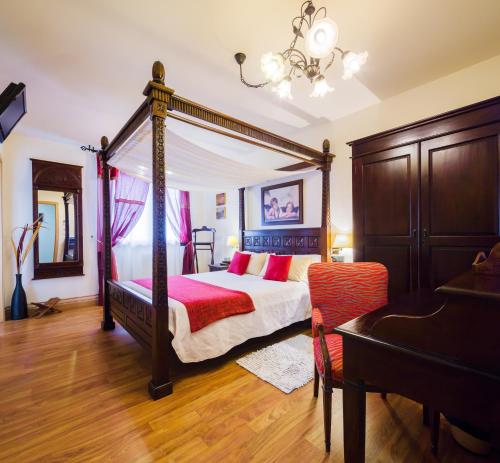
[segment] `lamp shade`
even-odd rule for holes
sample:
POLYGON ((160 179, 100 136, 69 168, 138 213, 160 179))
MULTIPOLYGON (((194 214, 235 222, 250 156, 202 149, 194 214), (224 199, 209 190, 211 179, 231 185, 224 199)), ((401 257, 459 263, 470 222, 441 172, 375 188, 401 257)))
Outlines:
POLYGON ((231 235, 227 237, 227 241, 226 242, 227 246, 229 246, 235 248, 239 247, 239 242, 237 237, 233 235, 231 235))
POLYGON ((332 248, 352 248, 352 234, 350 233, 339 233, 335 235, 335 237, 332 248))
POLYGON ((336 23, 329 18, 324 18, 314 23, 307 33, 305 39, 305 45, 306 51, 311 57, 319 59, 327 57, 329 55, 333 52, 338 40, 338 27, 336 23))

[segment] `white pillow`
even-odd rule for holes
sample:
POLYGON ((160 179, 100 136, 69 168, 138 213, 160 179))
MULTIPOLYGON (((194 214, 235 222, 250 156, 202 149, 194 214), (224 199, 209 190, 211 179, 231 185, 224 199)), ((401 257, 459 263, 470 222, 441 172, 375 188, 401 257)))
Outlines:
POLYGON ((308 257, 312 259, 312 263, 321 263, 322 259, 322 256, 319 254, 306 254, 302 255, 296 255, 299 257, 308 257))
POLYGON ((307 271, 308 273, 308 267, 314 262, 313 255, 293 255, 288 276, 288 280, 295 281, 302 281, 307 282, 308 278, 307 271))
POLYGON ((245 273, 254 275, 258 276, 260 273, 266 261, 268 254, 266 253, 259 253, 245 252, 251 254, 250 260, 245 273))
POLYGON ((265 275, 267 268, 269 260, 269 256, 271 255, 275 255, 272 253, 271 254, 267 254, 266 257, 265 261, 261 270, 259 274, 257 275, 262 277, 265 275))

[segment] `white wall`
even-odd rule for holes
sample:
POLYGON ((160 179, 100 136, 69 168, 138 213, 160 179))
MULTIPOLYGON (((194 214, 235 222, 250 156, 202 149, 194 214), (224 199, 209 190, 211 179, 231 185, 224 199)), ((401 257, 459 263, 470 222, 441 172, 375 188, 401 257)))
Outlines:
MULTIPOLYGON (((238 200, 239 196, 237 190, 226 190, 226 219, 216 219, 216 208, 215 203, 216 193, 221 193, 224 191, 202 191, 190 192, 191 206, 191 216, 193 228, 199 228, 205 225, 216 229, 214 261, 218 263, 228 256, 231 257, 233 250, 225 244, 229 235, 238 236, 238 227, 239 207, 238 200)), ((199 272, 208 271, 209 255, 209 251, 201 251, 199 254, 199 272)))
MULTIPOLYGON (((226 191, 227 205, 227 219, 215 219, 215 198, 216 192, 191 192, 191 211, 193 228, 205 225, 216 228, 215 257, 215 263, 219 262, 226 256, 232 256, 233 250, 225 244, 229 235, 238 236, 239 198, 239 194, 237 190, 226 191)), ((260 206, 262 186, 295 180, 300 178, 304 179, 303 193, 304 197, 304 224, 298 225, 289 225, 285 228, 317 227, 321 226, 321 175, 319 171, 315 171, 271 181, 264 184, 250 187, 246 189, 246 229, 281 228, 261 225, 261 211, 260 206)), ((208 257, 209 253, 200 253, 200 271, 207 271, 208 257)))
MULTIPOLYGON (((30 158, 34 158, 83 166, 83 189, 82 196, 83 212, 84 276, 41 280, 33 280, 33 267, 32 254, 26 261, 23 270, 23 282, 29 301, 42 301, 54 296, 65 298, 93 295, 97 293, 97 264, 95 235, 96 231, 96 174, 95 155, 82 151, 76 146, 33 137, 14 131, 3 145, 3 181, 2 185, 3 227, 3 245, 5 250, 10 250, 9 242, 12 229, 17 226, 32 222, 32 178, 30 158)), ((12 252, 4 252, 3 260, 4 306, 9 306, 15 279, 15 267, 12 252)))

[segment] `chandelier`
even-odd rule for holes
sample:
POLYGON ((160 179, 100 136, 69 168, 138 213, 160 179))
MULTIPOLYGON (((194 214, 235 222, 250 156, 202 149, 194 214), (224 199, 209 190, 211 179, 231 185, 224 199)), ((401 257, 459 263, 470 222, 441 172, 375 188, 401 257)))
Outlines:
POLYGON ((343 79, 349 79, 361 69, 362 65, 366 62, 368 55, 366 51, 357 53, 337 47, 338 35, 338 26, 332 19, 328 18, 325 7, 316 9, 311 0, 306 0, 301 7, 301 14, 292 20, 293 39, 287 49, 279 53, 269 52, 264 54, 261 58, 260 64, 266 80, 262 83, 254 84, 248 83, 243 76, 242 66, 246 59, 246 55, 241 52, 236 53, 234 57, 240 68, 240 79, 242 83, 251 88, 260 88, 272 83, 272 90, 282 98, 292 99, 292 77, 299 77, 304 76, 314 85, 310 97, 322 97, 335 89, 328 84, 324 74, 334 63, 336 56, 340 56, 343 66, 343 79), (299 38, 303 39, 305 52, 298 49, 297 44, 299 38))

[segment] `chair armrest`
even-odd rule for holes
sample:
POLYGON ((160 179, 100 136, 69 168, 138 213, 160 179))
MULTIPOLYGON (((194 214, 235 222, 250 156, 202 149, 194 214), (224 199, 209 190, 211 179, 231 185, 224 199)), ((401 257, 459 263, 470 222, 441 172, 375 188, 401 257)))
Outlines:
POLYGON ((331 370, 331 361, 324 334, 324 328, 322 324, 318 324, 317 327, 319 335, 321 351, 322 351, 323 370, 325 377, 330 374, 331 370))
POLYGON ((318 308, 313 308, 312 313, 312 331, 313 337, 317 337, 318 335, 318 331, 317 326, 322 324, 324 332, 328 334, 333 332, 333 331, 335 327, 330 326, 324 321, 323 316, 321 312, 318 308))
POLYGON ((320 310, 316 308, 313 308, 312 313, 312 320, 311 318, 312 324, 312 331, 313 337, 317 337, 319 334, 317 329, 318 325, 324 325, 323 318, 320 310))

